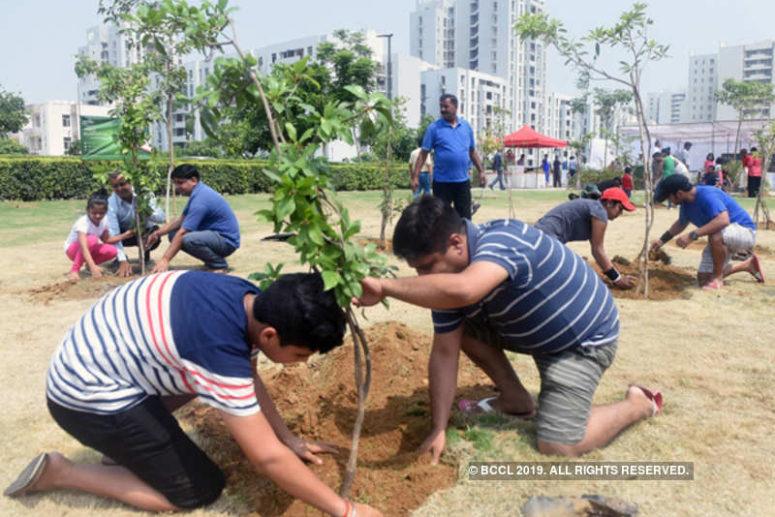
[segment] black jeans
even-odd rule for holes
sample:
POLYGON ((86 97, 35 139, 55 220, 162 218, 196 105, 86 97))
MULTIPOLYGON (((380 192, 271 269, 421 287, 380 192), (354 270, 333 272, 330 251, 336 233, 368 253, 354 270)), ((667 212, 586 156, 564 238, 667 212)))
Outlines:
POLYGON ((217 499, 225 485, 225 477, 217 465, 186 435, 158 397, 148 397, 136 406, 116 414, 102 415, 73 410, 62 406, 48 399, 48 407, 51 415, 60 427, 84 445, 100 452, 131 471, 146 483, 160 492, 174 505, 186 509, 196 508, 209 504, 217 499))
MULTIPOLYGON (((138 246, 137 236, 135 235, 121 241, 124 247, 131 246, 138 246)), ((150 259, 150 251, 154 250, 161 244, 161 239, 157 239, 155 243, 148 249, 145 250, 144 258, 147 263, 150 259)), ((151 233, 159 229, 159 225, 154 225, 153 227, 147 228, 143 234, 143 238, 144 238, 151 233)))
POLYGON ((441 199, 454 206, 455 209, 462 218, 471 219, 471 196, 470 181, 467 180, 462 182, 450 183, 433 181, 433 195, 441 199))
POLYGON ((752 198, 757 197, 761 185, 762 177, 760 176, 750 176, 750 175, 746 178, 748 179, 747 188, 747 197, 752 198))

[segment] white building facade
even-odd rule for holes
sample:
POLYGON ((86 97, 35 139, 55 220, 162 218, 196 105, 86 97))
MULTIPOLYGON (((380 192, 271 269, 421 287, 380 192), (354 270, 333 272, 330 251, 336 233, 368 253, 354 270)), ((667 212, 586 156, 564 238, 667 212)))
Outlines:
POLYGON ((646 109, 646 116, 648 121, 655 124, 672 124, 681 123, 686 103, 686 93, 682 92, 661 92, 659 93, 649 93, 646 109))
POLYGON ((72 101, 62 101, 56 100, 38 104, 32 104, 26 106, 29 117, 27 124, 23 127, 19 135, 19 143, 28 148, 30 154, 45 156, 64 156, 74 141, 80 139, 80 116, 102 116, 107 117, 110 108, 106 106, 100 106, 80 104, 72 101))
POLYGON ((436 118, 440 118, 439 99, 443 94, 450 93, 458 98, 458 115, 469 122, 476 137, 481 137, 489 130, 494 130, 498 122, 498 118, 505 108, 508 86, 505 80, 500 77, 463 68, 446 68, 429 70, 422 73, 423 97, 428 100, 425 106, 425 113, 429 113, 436 118))
MULTIPOLYGON (((775 40, 765 40, 758 42, 735 46, 723 46, 719 49, 718 58, 718 89, 727 78, 731 78, 737 81, 758 82, 775 85, 775 74, 773 74, 775 49, 775 40)), ((771 117, 775 111, 775 104, 768 106, 764 105, 753 108, 744 114, 746 118, 755 119, 766 119, 771 117)), ((739 117, 737 111, 730 106, 720 103, 717 107, 717 120, 735 120, 739 117)))
POLYGON ((545 113, 544 117, 545 125, 545 134, 550 137, 565 140, 574 140, 574 118, 571 107, 573 97, 569 95, 561 94, 553 92, 547 95, 545 103, 545 113))

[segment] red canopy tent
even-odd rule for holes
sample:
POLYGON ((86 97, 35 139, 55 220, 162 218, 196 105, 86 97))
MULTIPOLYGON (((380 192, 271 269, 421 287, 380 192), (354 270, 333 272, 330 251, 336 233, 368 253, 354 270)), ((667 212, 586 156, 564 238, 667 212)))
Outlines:
POLYGON ((528 125, 524 125, 521 129, 514 133, 504 137, 504 147, 529 148, 552 148, 567 147, 568 143, 566 140, 555 139, 541 134, 537 132, 528 125))

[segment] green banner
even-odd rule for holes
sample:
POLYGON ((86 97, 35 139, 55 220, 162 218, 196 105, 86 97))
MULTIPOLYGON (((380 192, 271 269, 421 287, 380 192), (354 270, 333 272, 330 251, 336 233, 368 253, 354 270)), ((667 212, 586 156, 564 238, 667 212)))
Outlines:
MULTIPOLYGON (((81 141, 83 148, 83 159, 122 159, 125 157, 121 153, 121 149, 116 137, 119 129, 120 122, 117 118, 94 116, 80 116, 81 141)), ((149 158, 149 153, 144 150, 140 150, 139 155, 140 160, 149 158)))

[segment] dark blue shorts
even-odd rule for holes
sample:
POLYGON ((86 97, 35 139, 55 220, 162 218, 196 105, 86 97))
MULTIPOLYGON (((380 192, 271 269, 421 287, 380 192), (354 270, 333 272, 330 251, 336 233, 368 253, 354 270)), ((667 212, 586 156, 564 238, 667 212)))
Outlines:
POLYGON ((225 484, 225 478, 218 466, 186 435, 158 397, 149 397, 139 404, 123 412, 110 415, 103 415, 70 410, 48 399, 48 408, 55 421, 67 432, 83 444, 100 452, 128 469, 149 485, 159 491, 175 506, 186 509, 201 507, 215 501, 219 496, 225 484))

